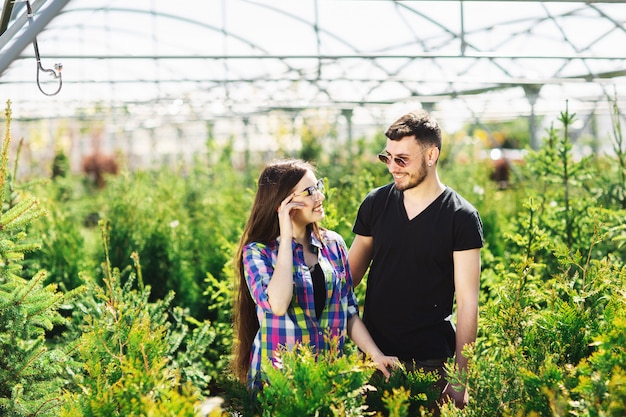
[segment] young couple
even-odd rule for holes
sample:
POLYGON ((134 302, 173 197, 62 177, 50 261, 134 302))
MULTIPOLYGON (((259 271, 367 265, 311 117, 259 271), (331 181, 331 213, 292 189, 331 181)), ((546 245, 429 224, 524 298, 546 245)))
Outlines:
POLYGON ((237 286, 234 314, 236 332, 233 365, 236 376, 254 389, 262 386, 261 364, 264 357, 276 362, 276 352, 282 347, 292 348, 298 344, 307 344, 320 351, 328 348, 328 336, 337 336, 341 343, 346 333, 386 377, 399 360, 410 369, 415 367, 438 372, 442 401, 452 401, 461 409, 467 402, 467 389, 447 385, 444 363, 453 356, 458 370, 466 369, 467 360, 462 353, 464 346, 475 341, 477 330, 480 265, 480 249, 483 245, 482 224, 477 210, 456 192, 442 183, 438 177, 437 164, 441 149, 441 131, 436 121, 424 110, 405 114, 388 128, 386 147, 378 157, 393 175, 393 182, 370 191, 361 204, 352 230, 356 235, 349 252, 341 235, 317 225, 323 219, 324 183, 316 178, 313 166, 301 160, 285 160, 270 164, 261 173, 253 206, 242 236, 236 258, 237 286), (369 268, 362 321, 353 288, 360 283, 369 268), (456 328, 452 321, 453 305, 456 297, 456 328))

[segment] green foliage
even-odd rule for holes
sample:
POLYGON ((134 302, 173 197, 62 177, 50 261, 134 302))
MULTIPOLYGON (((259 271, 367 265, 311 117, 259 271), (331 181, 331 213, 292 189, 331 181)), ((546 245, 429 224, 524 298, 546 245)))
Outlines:
POLYGON ((284 350, 281 355, 281 368, 274 367, 268 360, 263 364, 262 369, 267 378, 268 382, 258 394, 258 407, 263 417, 290 417, 361 416, 366 408, 365 401, 366 384, 374 369, 371 363, 365 363, 356 352, 344 356, 336 347, 336 342, 335 347, 316 355, 308 346, 300 346, 292 350, 284 350))
MULTIPOLYGON (((538 190, 538 197, 541 202, 542 210, 546 215, 539 219, 546 221, 546 227, 552 228, 552 235, 567 244, 568 248, 572 248, 574 227, 573 220, 576 216, 572 212, 570 192, 572 186, 570 182, 576 172, 584 168, 585 164, 574 164, 571 160, 571 144, 565 134, 560 141, 555 129, 550 129, 547 145, 535 153, 531 153, 528 158, 530 174, 544 183, 538 190), (563 203, 563 210, 551 211, 546 206, 555 200, 563 203)), ((569 115, 564 115, 563 119, 565 123, 572 123, 569 115)))
POLYGON ((66 369, 72 363, 66 351, 71 349, 71 342, 62 348, 49 347, 46 341, 46 332, 53 330, 55 326, 65 324, 65 319, 57 312, 61 306, 69 302, 78 292, 63 294, 58 292, 55 284, 45 285, 46 271, 39 271, 29 279, 22 278, 24 254, 40 247, 37 241, 29 239, 25 231, 26 227, 46 213, 36 198, 15 191, 11 178, 7 171, 7 156, 10 140, 11 107, 9 101, 6 112, 6 128, 2 151, 2 164, 0 168, 0 282, 0 415, 13 417, 30 416, 55 416, 60 403, 61 390, 65 383, 66 369), (5 202, 5 190, 10 192, 10 200, 5 202))
POLYGON ((201 286, 194 280, 191 270, 191 260, 186 255, 185 245, 191 234, 188 216, 181 202, 185 197, 180 184, 180 176, 164 172, 160 175, 148 173, 139 173, 133 177, 123 176, 109 182, 106 191, 107 196, 124 196, 124 198, 107 198, 106 217, 112 225, 110 236, 110 257, 112 265, 121 269, 130 263, 130 253, 137 252, 142 260, 142 266, 145 283, 153 288, 151 300, 163 299, 170 291, 176 291, 175 303, 190 309, 193 315, 200 314, 201 296, 201 286), (169 181, 163 180, 166 176, 171 177, 169 181))
POLYGON ((56 286, 52 285, 43 286, 46 273, 42 271, 29 280, 3 274, 0 278, 0 416, 57 416, 56 411, 60 403, 61 388, 65 385, 66 366, 70 366, 71 360, 67 352, 71 347, 71 343, 59 349, 47 346, 45 332, 53 329, 55 325, 63 325, 66 321, 57 311, 62 304, 67 302, 74 294, 62 294, 56 291, 56 286))
MULTIPOLYGON (((208 299, 208 313, 213 319, 209 321, 211 324, 211 329, 214 335, 213 340, 204 346, 205 354, 202 359, 205 367, 212 380, 221 383, 225 380, 224 370, 227 369, 229 362, 229 356, 225 353, 230 351, 232 344, 233 333, 232 320, 232 306, 233 280, 227 280, 225 279, 219 280, 208 272, 206 282, 206 290, 204 294, 208 299)), ((229 268, 230 264, 229 262, 225 268, 229 268)))
POLYGON ((626 210, 626 144, 621 127, 621 113, 618 107, 617 98, 611 100, 612 113, 613 119, 613 138, 612 146, 615 157, 615 164, 610 163, 598 170, 601 178, 601 185, 592 190, 598 194, 598 201, 607 207, 619 207, 626 210))
MULTIPOLYGON (((147 415, 162 416, 194 416, 201 392, 191 382, 203 379, 196 374, 188 374, 189 380, 182 382, 180 369, 172 365, 171 348, 177 346, 169 336, 166 308, 171 301, 171 297, 151 305, 148 303, 149 289, 141 284, 139 290, 132 289, 133 274, 124 286, 120 283, 120 271, 111 268, 108 258, 108 242, 106 238, 106 225, 102 224, 106 261, 104 265, 104 288, 89 282, 90 290, 99 302, 99 309, 91 311, 85 318, 85 326, 77 349, 84 369, 74 379, 78 389, 67 393, 61 416, 143 416, 147 415)), ((197 343, 190 343, 189 347, 197 347, 197 343)), ((179 365, 187 362, 179 358, 179 365)))
POLYGON ((60 207, 51 203, 49 207, 48 214, 38 225, 30 228, 30 233, 35 233, 42 238, 42 246, 36 255, 31 254, 27 255, 28 271, 43 269, 48 271, 47 282, 54 283, 65 289, 70 290, 78 287, 83 284, 80 278, 81 272, 94 269, 94 265, 87 252, 85 238, 81 232, 82 224, 76 222, 77 214, 59 209, 60 207))
POLYGON ((515 119, 506 121, 481 121, 475 120, 472 125, 465 127, 472 135, 481 138, 485 144, 490 148, 524 148, 530 146, 530 133, 528 127, 528 120, 524 117, 519 117, 515 119))
POLYGON ((626 293, 616 294, 621 300, 615 299, 616 309, 606 333, 598 336, 596 343, 599 349, 576 369, 576 384, 572 383, 571 394, 574 400, 567 403, 573 410, 579 411, 580 415, 595 415, 622 416, 626 414, 626 307, 626 293))
POLYGON ((280 355, 281 367, 274 367, 268 359, 263 363, 262 368, 267 381, 259 392, 251 393, 241 385, 231 382, 229 391, 231 408, 246 415, 255 415, 271 417, 283 417, 332 416, 339 417, 371 415, 397 417, 428 415, 427 406, 432 406, 440 393, 433 386, 439 377, 434 373, 426 373, 421 370, 408 372, 400 367, 393 369, 389 379, 385 380, 380 372, 375 372, 375 365, 366 359, 352 346, 342 351, 337 350, 335 339, 330 350, 316 354, 307 346, 302 345, 290 350, 283 350, 280 355))
POLYGON ((203 293, 208 290, 206 281, 207 273, 221 281, 230 279, 230 275, 224 275, 224 267, 231 259, 254 194, 245 187, 245 177, 220 163, 210 169, 197 165, 184 176, 179 172, 143 172, 110 179, 107 188, 103 193, 102 216, 107 218, 113 226, 111 233, 111 263, 121 269, 129 263, 130 252, 137 252, 142 260, 145 282, 153 287, 152 300, 163 298, 170 290, 175 292, 174 304, 190 309, 192 316, 202 319, 218 320, 206 309, 210 307, 203 293))
MULTIPOLYGON (((594 377, 604 385, 620 372, 615 368, 589 366, 587 362, 596 356, 593 340, 611 330, 615 309, 624 307, 624 265, 606 258, 599 260, 592 259, 593 245, 585 258, 569 251, 563 246, 550 244, 549 234, 537 227, 534 218, 537 206, 531 202, 528 206, 529 212, 525 232, 510 236, 519 247, 509 266, 503 264, 500 273, 504 280, 493 289, 494 299, 488 302, 480 324, 480 334, 475 347, 468 352, 472 396, 467 415, 477 416, 512 415, 537 415, 544 416, 561 415, 575 411, 582 399, 576 394, 580 383, 572 376, 586 369, 593 369, 594 377), (537 264, 532 256, 539 249, 549 250, 561 267, 559 272, 546 275, 546 265, 537 264)), ((593 398, 600 408, 607 407, 607 399, 601 395, 593 398)), ((586 404, 583 409, 591 411, 586 404)))
POLYGON ((70 163, 69 159, 66 154, 62 151, 56 151, 54 159, 52 163, 52 178, 62 177, 61 178, 65 177, 69 174, 70 170, 70 163))
POLYGON ((367 393, 367 402, 369 410, 376 411, 385 416, 393 417, 412 416, 418 416, 427 411, 427 407, 432 407, 440 394, 435 385, 439 377, 435 372, 425 372, 420 369, 412 371, 406 371, 403 367, 392 368, 390 377, 386 380, 381 372, 376 372, 371 379, 370 383, 376 389, 367 393), (388 413, 383 413, 386 409, 388 413))
POLYGON ((385 408, 389 410, 389 417, 407 417, 410 415, 418 415, 416 414, 409 414, 410 392, 403 387, 393 388, 391 392, 385 391, 382 397, 382 401, 384 404, 385 408))

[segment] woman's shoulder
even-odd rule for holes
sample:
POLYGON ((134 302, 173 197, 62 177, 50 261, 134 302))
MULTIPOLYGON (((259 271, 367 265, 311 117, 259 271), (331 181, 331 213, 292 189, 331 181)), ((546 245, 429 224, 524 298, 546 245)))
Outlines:
POLYGON ((277 243, 276 240, 273 240, 269 242, 252 241, 244 245, 244 251, 259 251, 272 250, 276 247, 277 243))

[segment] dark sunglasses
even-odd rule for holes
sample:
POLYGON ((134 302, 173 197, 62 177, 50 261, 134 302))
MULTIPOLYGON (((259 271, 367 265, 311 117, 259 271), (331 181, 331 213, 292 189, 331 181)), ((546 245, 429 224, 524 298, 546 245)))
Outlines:
POLYGON ((325 190, 324 181, 323 179, 319 179, 316 184, 316 185, 308 187, 303 191, 294 195, 298 196, 311 196, 316 193, 314 192, 319 192, 323 194, 325 190))
MULTIPOLYGON (((377 155, 379 160, 387 165, 390 165, 392 160, 397 165, 402 168, 406 167, 411 161, 405 158, 401 157, 391 157, 391 155, 386 152, 383 152, 377 155)), ((430 146, 427 146, 419 152, 416 156, 420 155, 430 148, 430 146)))
POLYGON ((379 160, 387 165, 390 165, 392 158, 396 165, 397 165, 403 168, 407 166, 408 162, 403 159, 403 158, 399 157, 395 157, 391 158, 391 156, 383 153, 377 155, 379 160))

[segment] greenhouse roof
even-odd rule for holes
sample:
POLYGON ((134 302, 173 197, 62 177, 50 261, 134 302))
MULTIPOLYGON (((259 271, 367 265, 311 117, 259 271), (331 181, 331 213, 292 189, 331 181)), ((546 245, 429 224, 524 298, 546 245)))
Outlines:
POLYGON ((504 119, 533 114, 557 114, 566 108, 583 113, 609 112, 608 97, 623 102, 626 92, 626 4, 615 1, 416 1, 366 0, 218 0, 202 1, 110 0, 6 0, 3 5, 0 44, 0 98, 13 101, 14 116, 19 119, 70 118, 94 113, 94 109, 124 114, 137 120, 157 117, 184 120, 246 119, 276 111, 296 113, 309 109, 324 109, 350 116, 354 122, 389 121, 388 111, 396 116, 408 108, 424 107, 449 120, 504 119))

